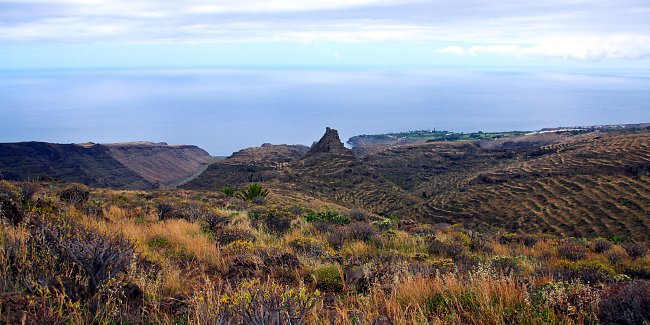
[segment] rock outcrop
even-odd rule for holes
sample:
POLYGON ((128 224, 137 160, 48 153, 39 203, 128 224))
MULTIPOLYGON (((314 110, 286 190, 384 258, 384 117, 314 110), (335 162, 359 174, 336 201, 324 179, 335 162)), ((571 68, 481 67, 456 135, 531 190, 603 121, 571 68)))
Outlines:
POLYGON ((317 142, 312 145, 309 151, 306 155, 306 157, 312 156, 317 154, 326 153, 344 155, 350 156, 354 156, 353 152, 349 149, 344 147, 343 143, 341 141, 337 130, 327 127, 325 133, 321 139, 317 142))

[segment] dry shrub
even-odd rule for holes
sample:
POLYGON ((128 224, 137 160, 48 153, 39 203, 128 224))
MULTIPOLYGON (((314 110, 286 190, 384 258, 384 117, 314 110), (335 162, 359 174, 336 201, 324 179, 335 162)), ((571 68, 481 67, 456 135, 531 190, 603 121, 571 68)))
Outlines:
MULTIPOLYGON (((340 249, 344 246, 346 242, 350 237, 349 229, 343 226, 339 226, 334 228, 331 232, 327 234, 326 239, 328 243, 331 247, 336 249, 340 249)), ((314 227, 316 224, 314 222, 314 227)))
POLYGON ((364 222, 353 222, 348 225, 352 236, 355 240, 370 241, 375 238, 377 234, 373 227, 369 224, 364 222))
POLYGON ((628 283, 611 287, 604 292, 602 299, 599 305, 599 312, 600 322, 604 324, 642 324, 650 322, 650 281, 633 281, 628 283))
POLYGON ((626 243, 621 245, 625 251, 626 251, 629 256, 635 259, 637 258, 641 258, 645 256, 648 250, 647 246, 645 244, 641 243, 626 243))
POLYGON ((77 205, 83 203, 88 200, 90 193, 88 186, 81 184, 73 183, 68 186, 60 193, 59 198, 63 201, 72 204, 77 205))
POLYGON ((608 241, 599 239, 594 242, 593 251, 597 253, 603 253, 607 251, 612 248, 612 243, 608 241))
POLYGON ((216 240, 219 245, 226 245, 236 241, 248 241, 253 242, 257 239, 252 233, 246 230, 238 228, 230 227, 219 229, 215 231, 214 236, 216 240))
POLYGON ((569 242, 571 243, 566 243, 562 245, 557 248, 557 253, 559 257, 572 261, 576 261, 581 260, 586 258, 587 254, 587 247, 581 244, 577 243, 569 242))

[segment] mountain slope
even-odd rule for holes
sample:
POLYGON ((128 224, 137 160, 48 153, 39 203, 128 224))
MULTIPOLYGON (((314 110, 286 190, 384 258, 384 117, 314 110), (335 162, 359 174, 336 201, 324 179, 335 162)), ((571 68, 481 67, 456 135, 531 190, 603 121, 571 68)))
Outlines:
POLYGON ((165 144, 155 144, 146 142, 102 145, 93 143, 79 144, 57 144, 38 142, 0 143, 0 174, 3 179, 26 180, 42 176, 47 176, 68 182, 78 182, 97 187, 108 187, 138 189, 147 189, 168 186, 178 180, 191 176, 199 171, 203 165, 210 163, 212 159, 206 151, 194 146, 169 146, 165 144))
POLYGON ((200 189, 214 189, 219 187, 204 184, 239 186, 249 182, 264 182, 270 189, 331 202, 351 208, 362 208, 381 215, 415 219, 425 222, 463 223, 469 226, 494 226, 521 232, 546 232, 564 235, 592 237, 618 235, 638 239, 650 239, 650 129, 624 129, 578 132, 565 131, 512 136, 493 140, 430 142, 391 146, 365 155, 362 160, 341 149, 337 133, 330 131, 301 158, 296 151, 289 160, 278 156, 279 151, 259 148, 246 150, 244 155, 235 155, 222 163, 211 165, 212 172, 202 174, 187 188, 200 189))

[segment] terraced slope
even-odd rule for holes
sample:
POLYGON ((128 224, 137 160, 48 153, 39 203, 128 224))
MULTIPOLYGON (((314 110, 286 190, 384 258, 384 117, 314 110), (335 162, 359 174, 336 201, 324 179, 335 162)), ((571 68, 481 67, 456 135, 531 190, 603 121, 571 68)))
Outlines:
POLYGON ((415 219, 424 222, 463 223, 467 226, 501 227, 518 232, 534 232, 589 237, 618 235, 641 240, 650 239, 650 131, 637 129, 575 134, 568 133, 517 137, 497 140, 493 143, 477 142, 439 142, 402 145, 388 148, 360 159, 351 155, 325 152, 296 159, 281 159, 261 149, 247 150, 245 155, 216 164, 186 187, 193 189, 216 189, 226 185, 235 186, 248 182, 261 182, 276 191, 344 206, 363 208, 380 215, 415 219))
MULTIPOLYGON (((619 235, 640 239, 650 238, 650 133, 645 132, 633 134, 607 134, 583 141, 563 143, 541 148, 537 151, 539 156, 535 155, 513 160, 474 175, 470 172, 454 187, 445 187, 445 191, 430 197, 426 203, 411 210, 407 214, 426 215, 432 208, 462 214, 468 223, 494 225, 518 231, 545 232, 577 236, 602 236, 619 235)), ((433 187, 436 183, 431 181, 420 185, 419 189, 433 187)), ((446 215, 446 220, 454 220, 453 216, 446 215)))
POLYGON ((276 145, 264 144, 260 147, 253 147, 241 150, 237 152, 225 159, 211 164, 202 174, 181 186, 182 188, 193 189, 218 190, 226 186, 232 186, 236 187, 245 183, 256 182, 262 182, 274 179, 280 179, 284 178, 288 167, 291 163, 301 158, 309 151, 309 147, 300 145, 276 145))
POLYGON ((363 208, 381 215, 390 216, 409 207, 423 202, 422 200, 412 195, 385 177, 381 175, 370 166, 357 158, 348 155, 320 154, 308 157, 292 165, 287 178, 282 181, 310 195, 350 207, 363 208))

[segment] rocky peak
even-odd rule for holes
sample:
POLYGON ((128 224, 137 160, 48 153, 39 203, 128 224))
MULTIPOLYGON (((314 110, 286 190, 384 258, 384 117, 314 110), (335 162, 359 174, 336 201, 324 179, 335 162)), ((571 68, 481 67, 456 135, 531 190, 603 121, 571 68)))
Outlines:
POLYGON ((312 145, 306 156, 311 156, 320 153, 329 153, 345 155, 353 155, 352 151, 344 147, 343 143, 341 141, 337 130, 327 127, 325 133, 321 139, 317 142, 312 145))

